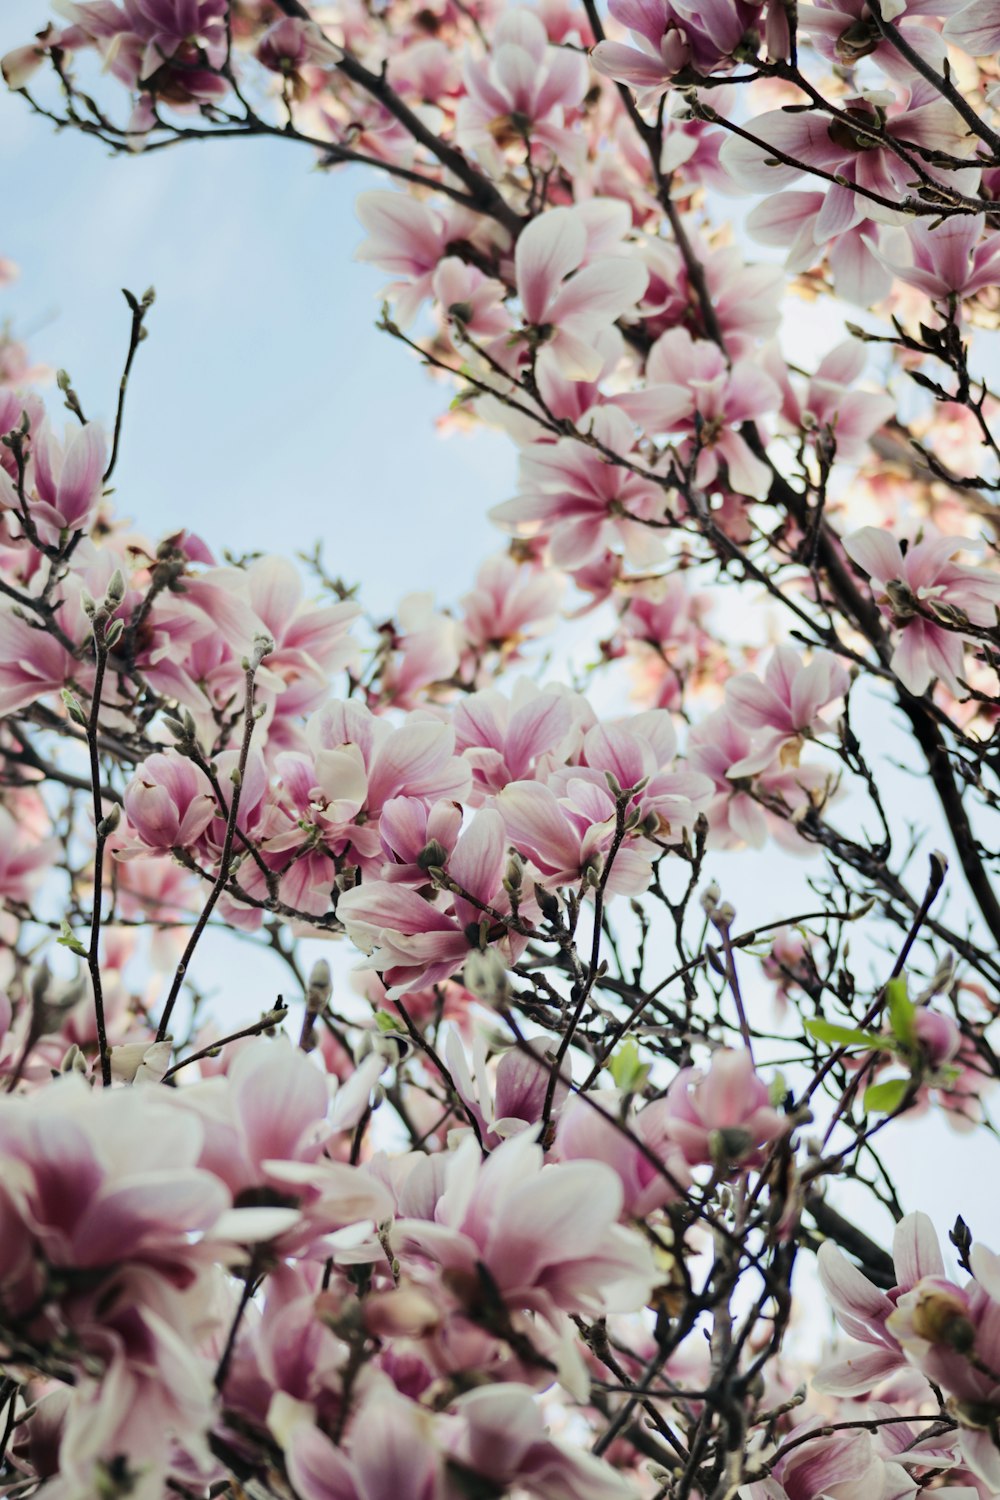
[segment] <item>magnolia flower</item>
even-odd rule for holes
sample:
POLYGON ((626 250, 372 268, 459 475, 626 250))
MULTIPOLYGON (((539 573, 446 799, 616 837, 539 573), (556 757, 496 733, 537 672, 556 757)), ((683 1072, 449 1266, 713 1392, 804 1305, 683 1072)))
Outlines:
POLYGON ((1000 236, 993 232, 983 238, 985 220, 982 214, 947 219, 934 225, 919 221, 909 224, 906 229, 909 252, 908 261, 882 254, 879 259, 895 277, 945 305, 969 297, 997 284, 1000 274, 1000 236))
POLYGON ((845 695, 849 685, 849 673, 833 653, 821 649, 814 652, 808 665, 793 647, 779 647, 772 653, 763 682, 755 674, 745 673, 730 679, 726 686, 727 702, 734 721, 752 731, 762 731, 763 737, 753 752, 730 766, 729 775, 735 778, 757 774, 766 769, 779 754, 786 759, 805 735, 811 737, 829 727, 820 716, 823 709, 845 695))
POLYGON ((392 998, 402 995, 410 989, 433 984, 451 976, 464 964, 471 950, 478 946, 483 925, 494 942, 504 940, 510 948, 523 947, 526 940, 515 935, 489 914, 506 912, 510 905, 501 883, 507 855, 503 823, 497 811, 481 809, 458 840, 447 862, 448 887, 455 891, 450 911, 444 910, 403 884, 370 879, 339 897, 338 913, 352 941, 371 956, 368 964, 383 973, 392 998))
POLYGON ((641 104, 650 104, 667 91, 671 78, 688 65, 705 74, 730 61, 757 16, 758 7, 743 0, 652 0, 652 4, 636 0, 611 0, 609 9, 614 18, 631 31, 632 46, 603 40, 593 51, 594 64, 599 72, 635 88, 641 104))
POLYGON ((808 271, 825 257, 837 295, 859 306, 867 307, 882 300, 892 288, 892 274, 878 255, 879 226, 866 216, 845 228, 832 213, 825 213, 826 195, 820 191, 786 190, 774 194, 755 205, 747 215, 746 228, 752 238, 765 245, 788 247, 785 270, 793 274, 808 271))
POLYGON ((450 202, 435 206, 400 192, 377 190, 360 194, 354 208, 369 237, 355 251, 356 259, 374 264, 403 279, 391 284, 383 293, 395 300, 397 320, 405 328, 414 318, 422 302, 432 294, 434 281, 439 266, 453 243, 478 243, 483 233, 483 223, 472 213, 450 202))
POLYGON ((554 158, 574 167, 581 165, 583 142, 565 127, 564 114, 580 107, 589 84, 585 58, 574 50, 550 47, 543 23, 531 9, 512 8, 499 16, 493 32, 491 52, 485 60, 468 60, 464 72, 466 96, 460 103, 457 115, 458 136, 463 145, 497 168, 503 169, 502 147, 523 151, 537 143, 548 148, 554 158))
POLYGON ((888 1322, 900 1298, 926 1277, 944 1276, 944 1265, 932 1221, 923 1213, 910 1213, 897 1224, 892 1244, 897 1286, 886 1293, 878 1289, 829 1241, 821 1246, 817 1257, 821 1283, 841 1328, 864 1347, 853 1346, 845 1356, 823 1365, 813 1382, 817 1389, 840 1395, 856 1395, 869 1390, 906 1364, 903 1348, 888 1322))
POLYGON ((708 1071, 691 1068, 680 1071, 666 1093, 660 1129, 679 1146, 690 1165, 702 1163, 753 1165, 759 1162, 761 1148, 784 1135, 789 1123, 771 1106, 768 1088, 756 1074, 751 1053, 719 1049, 713 1053, 708 1071))
POLYGON ((582 718, 587 711, 583 701, 555 686, 540 691, 524 678, 517 682, 509 698, 494 688, 470 695, 456 707, 453 720, 457 747, 473 771, 473 800, 480 800, 484 794, 501 792, 510 782, 545 778, 546 773, 568 758, 579 742, 585 725, 582 718))
POLYGON ((931 533, 904 549, 890 533, 875 527, 863 527, 843 540, 846 554, 869 575, 878 605, 902 632, 892 658, 893 670, 906 689, 918 696, 926 692, 936 676, 958 698, 965 694, 961 680, 964 658, 964 625, 993 626, 1000 597, 1000 579, 985 570, 953 561, 957 554, 970 548, 966 539, 931 533))
MULTIPOLYGON (((1000 51, 1000 19, 992 0, 972 0, 944 23, 943 32, 945 38, 975 57, 988 57, 1000 51)), ((941 15, 941 9, 935 4, 935 13, 941 15)))
POLYGON ((746 422, 777 408, 780 398, 778 389, 768 375, 746 358, 728 365, 723 351, 713 342, 693 340, 685 328, 675 328, 659 338, 647 360, 645 389, 616 398, 619 405, 650 434, 677 433, 686 436, 679 455, 683 463, 693 457, 695 484, 708 489, 718 480, 720 461, 725 463, 729 484, 736 492, 756 498, 765 498, 772 478, 770 467, 754 454, 738 429, 746 422))
POLYGON ((782 390, 781 416, 790 427, 818 445, 832 441, 837 459, 849 463, 862 462, 868 454, 868 440, 893 414, 896 405, 888 395, 849 388, 863 372, 866 361, 865 349, 859 341, 849 340, 836 346, 825 355, 808 381, 803 398, 798 396, 789 377, 787 365, 775 343, 763 352, 763 365, 782 390))
POLYGON ((627 254, 603 256, 584 264, 588 249, 587 221, 576 208, 555 208, 532 220, 519 236, 515 252, 516 283, 525 322, 542 351, 570 379, 589 380, 597 377, 603 362, 595 341, 608 326, 634 308, 647 284, 647 271, 638 258, 627 254))
POLYGON ((102 491, 104 470, 107 462, 107 444, 102 429, 92 422, 68 431, 62 443, 55 436, 49 424, 45 422, 35 436, 32 448, 34 482, 37 499, 30 504, 33 518, 42 520, 56 535, 63 530, 75 531, 85 529, 102 491))
POLYGON ((573 1095, 560 1114, 554 1149, 561 1161, 591 1160, 604 1162, 617 1173, 623 1188, 623 1215, 642 1220, 657 1208, 676 1200, 691 1183, 691 1175, 682 1147, 671 1137, 668 1111, 660 1100, 622 1117, 622 1100, 615 1090, 573 1095))
POLYGON ((124 808, 132 828, 145 847, 160 850, 191 846, 204 831, 218 811, 215 795, 206 775, 189 760, 172 749, 150 756, 142 763, 129 783, 124 794, 124 808))
POLYGON ((545 535, 553 562, 560 568, 577 569, 596 561, 609 546, 621 550, 632 567, 649 567, 663 559, 663 543, 655 527, 643 523, 661 521, 667 511, 666 489, 612 460, 615 453, 627 457, 634 445, 634 431, 626 415, 615 407, 606 406, 595 409, 585 421, 592 435, 610 454, 612 462, 601 452, 572 437, 530 447, 521 457, 521 494, 491 509, 490 518, 519 535, 545 535))
POLYGON ((316 23, 289 16, 285 16, 272 24, 264 33, 257 46, 256 57, 266 68, 287 76, 297 74, 303 66, 312 65, 327 69, 337 65, 343 58, 343 51, 328 41, 316 23))
MULTIPOLYGON (((799 10, 799 25, 821 55, 847 69, 856 65, 870 56, 887 76, 905 83, 913 79, 915 66, 883 34, 865 0, 817 0, 816 4, 804 4, 799 10)), ((883 19, 889 20, 908 45, 926 63, 939 68, 945 56, 945 49, 936 30, 913 20, 917 16, 946 17, 961 0, 891 0, 891 5, 882 8, 883 19)))
POLYGON ((646 1243, 617 1223, 624 1200, 618 1175, 604 1163, 593 1161, 543 1165, 543 1152, 526 1131, 506 1139, 483 1161, 477 1141, 471 1135, 447 1160, 441 1194, 427 1204, 428 1218, 401 1217, 393 1225, 391 1243, 404 1266, 415 1255, 436 1262, 447 1272, 451 1283, 474 1299, 480 1284, 476 1265, 483 1263, 509 1309, 532 1309, 552 1323, 558 1310, 595 1314, 635 1310, 644 1305, 657 1275, 646 1243))

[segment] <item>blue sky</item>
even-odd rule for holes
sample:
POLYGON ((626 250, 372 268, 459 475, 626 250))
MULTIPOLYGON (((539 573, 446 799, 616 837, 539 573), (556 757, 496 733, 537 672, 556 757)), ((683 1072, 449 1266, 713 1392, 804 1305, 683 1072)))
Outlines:
MULTIPOLYGON (((21 280, 0 292, 0 315, 28 334, 35 357, 69 370, 89 416, 110 417, 127 335, 127 313, 119 289, 155 286, 158 298, 132 386, 124 449, 117 477, 119 507, 149 534, 191 524, 215 547, 293 551, 323 536, 328 567, 364 584, 364 598, 375 612, 386 612, 407 588, 434 588, 444 601, 468 589, 477 560, 501 542, 484 511, 515 491, 514 449, 500 434, 439 436, 433 424, 449 398, 399 345, 374 331, 384 274, 351 258, 363 234, 351 208, 358 191, 377 183, 354 173, 319 173, 307 148, 260 140, 189 144, 145 158, 113 157, 104 146, 31 116, 24 101, 1 91, 0 157, 5 203, 0 252, 21 264, 21 280)), ((0 10, 0 53, 29 39, 50 17, 45 0, 3 0, 0 10)))

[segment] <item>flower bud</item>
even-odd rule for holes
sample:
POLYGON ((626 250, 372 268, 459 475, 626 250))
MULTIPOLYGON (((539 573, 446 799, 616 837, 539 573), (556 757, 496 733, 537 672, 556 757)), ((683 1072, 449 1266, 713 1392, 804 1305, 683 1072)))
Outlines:
POLYGON ((104 604, 105 609, 111 612, 118 608, 125 598, 127 587, 125 578, 121 569, 115 569, 105 591, 104 604))
POLYGON ((163 850, 190 845, 199 837, 218 810, 210 783, 201 771, 175 751, 169 750, 149 757, 140 766, 125 791, 124 802, 126 814, 139 837, 148 847, 163 850))
POLYGON ((718 905, 721 895, 721 891, 717 882, 713 880, 705 887, 700 896, 700 903, 705 913, 710 916, 718 905))
POLYGON ((309 976, 306 997, 307 1009, 315 1016, 324 1010, 332 995, 332 976, 328 962, 324 959, 319 959, 313 966, 309 976))

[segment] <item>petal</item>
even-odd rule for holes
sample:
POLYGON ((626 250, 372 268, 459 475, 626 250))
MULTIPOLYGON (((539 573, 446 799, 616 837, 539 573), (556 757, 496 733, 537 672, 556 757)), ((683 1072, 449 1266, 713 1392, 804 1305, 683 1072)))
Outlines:
POLYGON ((892 1254, 898 1286, 908 1290, 925 1276, 944 1277, 945 1269, 937 1235, 931 1219, 924 1212, 912 1212, 904 1217, 895 1228, 892 1254))
POLYGON ((515 262, 517 285, 526 321, 535 324, 547 323, 549 307, 563 279, 581 265, 586 249, 586 233, 582 223, 570 208, 556 208, 534 219, 521 233, 515 249, 515 262))

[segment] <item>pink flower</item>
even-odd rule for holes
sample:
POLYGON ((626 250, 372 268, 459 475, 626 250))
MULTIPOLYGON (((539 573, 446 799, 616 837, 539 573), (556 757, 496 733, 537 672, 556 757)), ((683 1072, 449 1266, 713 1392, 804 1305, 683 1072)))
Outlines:
POLYGON ((714 1052, 707 1072, 692 1068, 681 1070, 667 1091, 662 1129, 680 1147, 690 1165, 715 1163, 747 1166, 759 1163, 761 1149, 786 1133, 787 1121, 771 1106, 768 1088, 756 1073, 750 1052, 721 1049, 714 1052))
POLYGON ((112 3, 88 4, 65 0, 61 12, 72 24, 60 37, 60 46, 71 48, 96 44, 114 75, 131 89, 142 88, 176 103, 217 100, 228 92, 228 84, 216 72, 225 62, 227 53, 226 0, 122 0, 120 5, 112 3))
POLYGON ((511 327, 511 316, 503 303, 505 288, 502 282, 487 276, 475 266, 468 265, 457 257, 448 255, 440 262, 432 278, 432 294, 447 315, 458 327, 460 335, 470 337, 478 342, 502 339, 511 327))
POLYGON ((345 1453, 308 1420, 294 1421, 287 1438, 286 1453, 289 1475, 300 1500, 443 1500, 443 1457, 433 1441, 427 1411, 390 1390, 373 1390, 352 1421, 345 1453))
MULTIPOLYGON (((208 577, 240 593, 245 589, 250 610, 274 641, 274 649, 269 652, 257 677, 258 699, 274 696, 275 712, 286 718, 317 710, 328 695, 330 678, 342 669, 356 665, 359 656, 357 644, 347 634, 362 610, 352 601, 319 605, 305 601, 301 573, 288 560, 271 556, 254 560, 236 579, 228 570, 217 570, 208 577)), ((205 600, 206 613, 213 614, 213 604, 205 600)), ((195 597, 205 599, 196 590, 195 597)))
MULTIPOLYGON (((705 244, 692 225, 687 230, 703 269, 712 307, 731 355, 751 357, 755 339, 773 337, 780 324, 784 279, 778 267, 748 264, 740 249, 730 246, 712 246, 705 244)), ((675 244, 653 238, 644 244, 641 252, 649 270, 649 282, 641 305, 649 333, 655 337, 682 323, 701 337, 708 337, 695 291, 691 285, 686 265, 675 244)), ((725 189, 731 185, 722 173, 725 189)))
POLYGON ((530 564, 520 564, 507 554, 502 553, 489 558, 479 569, 474 590, 461 599, 462 626, 470 646, 477 653, 488 649, 501 650, 507 662, 517 659, 519 646, 527 639, 545 632, 557 616, 565 583, 549 569, 530 564))
MULTIPOLYGON (((594 561, 609 547, 619 547, 632 567, 647 567, 663 559, 663 544, 655 529, 641 523, 661 520, 667 511, 666 489, 605 458, 601 453, 572 437, 552 443, 534 444, 521 457, 521 494, 491 509, 490 518, 519 535, 545 535, 553 562, 560 568, 576 569, 594 561)), ((628 455, 634 446, 634 431, 625 413, 613 407, 599 407, 585 421, 595 437, 614 454, 628 455)))
POLYGON ((610 0, 610 13, 632 33, 632 46, 603 40, 593 51, 594 65, 600 73, 634 87, 641 104, 651 103, 667 91, 672 77, 690 64, 701 73, 710 73, 722 64, 728 64, 756 18, 760 7, 742 0, 632 0, 610 0))
MULTIPOLYGON (((502 1140, 541 1121, 551 1071, 544 1063, 517 1050, 506 1052, 498 1059, 492 1081, 487 1066, 486 1045, 481 1033, 477 1033, 474 1044, 474 1079, 470 1072, 465 1052, 456 1031, 450 1031, 446 1052, 446 1060, 465 1109, 474 1116, 480 1128, 484 1149, 494 1150, 502 1140)), ((557 1082, 552 1115, 558 1116, 567 1091, 565 1086, 557 1082)))
POLYGON ((10 714, 36 701, 46 694, 60 691, 78 671, 73 658, 60 641, 50 634, 34 627, 25 619, 14 613, 13 607, 3 604, 0 608, 0 714, 10 714))
POLYGON ((286 75, 298 73, 304 66, 311 65, 330 69, 343 59, 343 52, 327 40, 316 23, 286 16, 271 25, 263 35, 256 49, 256 57, 268 69, 286 75))
POLYGON ((996 1373, 996 1352, 1000 1342, 1000 1257, 978 1243, 969 1253, 973 1277, 962 1289, 931 1268, 905 1290, 899 1288, 895 1308, 886 1316, 885 1333, 899 1344, 910 1362, 947 1395, 959 1421, 959 1448, 967 1467, 993 1493, 1000 1487, 1000 1450, 996 1438, 996 1423, 1000 1408, 1000 1380, 996 1373))
MULTIPOLYGON (((858 226, 866 217, 889 223, 902 222, 894 206, 910 192, 909 168, 889 149, 875 144, 866 127, 877 125, 902 142, 961 154, 965 126, 950 104, 920 77, 912 85, 907 103, 888 108, 862 95, 842 101, 841 110, 851 124, 809 111, 777 109, 749 121, 745 129, 752 140, 730 134, 721 148, 720 159, 742 191, 758 191, 770 194, 792 184, 813 166, 839 179, 827 190, 812 232, 817 243, 823 243, 858 226), (864 189, 889 203, 876 202, 853 188, 864 189), (775 159, 770 152, 779 150, 788 161, 775 159)), ((932 166, 927 170, 948 186, 976 191, 976 173, 956 172, 932 166)))
POLYGON ((32 515, 42 521, 56 536, 63 530, 73 531, 84 530, 101 495, 107 456, 107 445, 102 429, 92 422, 68 431, 61 444, 46 421, 35 436, 32 450, 34 461, 34 481, 37 498, 31 505, 32 515))
POLYGON ((479 243, 483 234, 482 222, 474 214, 448 202, 436 207, 400 192, 377 190, 361 194, 355 204, 356 213, 369 236, 355 252, 357 259, 373 263, 403 279, 386 288, 385 295, 394 298, 398 322, 405 327, 413 320, 421 304, 432 292, 435 275, 451 244, 464 241, 479 243))
POLYGON ((654 1210, 676 1200, 692 1181, 683 1149, 670 1135, 670 1117, 661 1100, 626 1115, 622 1122, 626 1129, 617 1129, 606 1116, 622 1120, 622 1103, 617 1092, 608 1091, 572 1096, 560 1114, 554 1149, 561 1161, 603 1161, 617 1173, 623 1188, 623 1216, 644 1220, 654 1210), (628 1135, 626 1130, 644 1145, 665 1170, 659 1172, 650 1159, 628 1135), (592 1098, 603 1107, 603 1113, 586 1102, 592 1098))
POLYGON ((763 731, 763 739, 754 751, 730 767, 729 776, 739 777, 757 774, 765 770, 785 747, 827 730, 828 726, 820 716, 823 709, 845 695, 849 685, 849 673, 833 653, 821 649, 814 652, 808 666, 795 648, 778 646, 771 656, 763 682, 753 673, 740 674, 726 684, 726 696, 731 714, 737 723, 752 731, 763 731))
POLYGON ((326 1158, 325 1147, 338 1129, 349 1129, 361 1115, 383 1063, 372 1054, 335 1096, 332 1113, 329 1079, 305 1054, 283 1041, 259 1041, 243 1048, 227 1073, 181 1090, 178 1105, 191 1110, 204 1129, 199 1164, 230 1191, 234 1211, 216 1225, 216 1233, 241 1243, 265 1240, 279 1245, 281 1253, 307 1253, 318 1243, 317 1255, 329 1254, 322 1237, 352 1226, 379 1223, 391 1213, 391 1202, 383 1186, 362 1169, 326 1158))
POLYGON ((577 51, 549 46, 545 28, 534 11, 515 7, 500 14, 493 31, 491 52, 483 61, 469 60, 464 71, 466 94, 457 112, 457 134, 462 146, 502 172, 504 148, 513 149, 521 157, 537 143, 547 148, 556 160, 577 168, 586 144, 565 126, 565 111, 574 111, 581 105, 588 86, 586 61, 577 51))
POLYGON ((540 691, 525 679, 515 683, 510 699, 494 688, 471 695, 457 705, 453 718, 457 748, 473 771, 473 798, 481 801, 485 794, 501 792, 510 782, 541 779, 576 749, 585 726, 585 705, 572 695, 553 686, 540 691))
POLYGON ((446 1447, 456 1463, 485 1477, 490 1484, 547 1500, 630 1500, 634 1487, 608 1464, 586 1452, 549 1438, 537 1403, 530 1389, 512 1383, 484 1386, 460 1396, 449 1409, 456 1415, 446 1447))
MULTIPOLYGON (((837 1495, 837 1500, 864 1500, 870 1494, 904 1496, 915 1491, 914 1483, 901 1465, 887 1464, 875 1451, 871 1435, 863 1431, 818 1432, 814 1439, 797 1446, 776 1464, 769 1479, 747 1485, 742 1493, 746 1500, 817 1500, 821 1497, 837 1495)), ((796 1428, 796 1437, 805 1436, 806 1429, 796 1428)))
POLYGON ((754 737, 736 721, 729 709, 725 706, 708 715, 691 730, 687 749, 689 766, 711 778, 717 790, 706 809, 710 847, 730 848, 743 843, 755 848, 762 847, 769 834, 794 846, 802 847, 793 825, 767 810, 754 794, 753 781, 760 797, 784 803, 792 814, 808 805, 813 796, 822 797, 827 785, 827 774, 819 767, 802 766, 786 769, 769 768, 756 777, 734 775, 732 768, 757 759, 754 737))
POLYGON ((1000 235, 992 232, 983 239, 984 215, 951 217, 933 225, 920 221, 909 224, 906 229, 910 254, 910 264, 883 254, 880 259, 889 271, 900 280, 920 290, 933 300, 947 305, 956 300, 973 296, 989 287, 995 286, 1000 278, 1000 235))
POLYGON ((392 1230, 392 1243, 404 1267, 411 1257, 424 1257, 441 1266, 456 1287, 464 1284, 472 1296, 479 1284, 477 1263, 484 1264, 510 1310, 531 1309, 553 1323, 558 1312, 634 1311, 644 1305, 657 1274, 648 1248, 638 1236, 617 1224, 624 1198, 617 1174, 603 1163, 592 1161, 543 1165, 543 1153, 528 1131, 506 1139, 483 1161, 477 1142, 471 1136, 446 1159, 443 1188, 428 1205, 427 1218, 398 1218, 392 1230))
POLYGON ((638 257, 626 255, 603 256, 584 264, 588 251, 587 220, 574 208, 555 208, 532 220, 519 236, 515 252, 516 283, 525 321, 544 353, 569 379, 594 380, 603 362, 594 341, 617 319, 634 309, 647 284, 647 272, 638 257))
MULTIPOLYGON (((606 856, 615 837, 616 803, 607 787, 569 773, 562 784, 548 785, 535 781, 512 782, 501 791, 494 804, 502 816, 508 839, 531 866, 534 878, 549 887, 590 885, 604 874, 606 856)), ((647 888, 652 868, 646 850, 624 846, 619 849, 604 884, 605 893, 637 895, 647 888)))
MULTIPOLYGON (((882 34, 865 0, 819 0, 814 4, 802 5, 798 23, 822 56, 843 67, 853 67, 869 55, 889 77, 905 83, 914 77, 913 65, 882 34)), ((939 69, 945 56, 945 49, 934 27, 912 22, 914 16, 942 17, 955 9, 961 0, 904 0, 892 6, 892 24, 907 43, 928 63, 939 69)))
POLYGON ((404 596, 397 607, 396 630, 390 625, 383 629, 386 645, 392 647, 380 674, 379 692, 370 694, 371 700, 412 708, 428 696, 427 690, 438 684, 447 685, 459 669, 461 638, 460 628, 453 619, 435 609, 432 594, 420 592, 404 596))
POLYGON ((718 344, 693 340, 685 328, 674 328, 662 336, 652 348, 646 364, 646 389, 618 397, 616 402, 649 434, 676 433, 687 435, 679 453, 682 462, 695 457, 694 480, 699 487, 708 488, 718 479, 721 461, 725 463, 731 489, 754 498, 765 498, 772 478, 769 467, 752 453, 737 427, 778 407, 781 395, 770 377, 748 359, 735 361, 730 368, 718 344))
MULTIPOLYGON (((503 822, 495 810, 481 809, 459 839, 447 864, 448 877, 466 894, 455 894, 450 911, 441 909, 407 886, 378 880, 368 880, 339 897, 338 913, 353 943, 372 956, 369 964, 382 972, 392 997, 447 978, 464 965, 471 951, 479 946, 480 923, 497 926, 496 920, 483 913, 483 905, 498 913, 509 907, 501 885, 506 858, 503 822)), ((492 942, 507 937, 507 930, 500 924, 492 942)), ((508 944, 523 945, 525 940, 509 937, 508 944)))
POLYGON ((90 1283, 51 1294, 55 1298, 89 1297, 102 1269, 113 1277, 123 1261, 136 1268, 147 1267, 180 1288, 190 1284, 204 1255, 195 1238, 214 1225, 229 1203, 224 1185, 196 1164, 203 1134, 196 1121, 165 1098, 146 1090, 91 1090, 81 1080, 69 1079, 31 1095, 0 1097, 0 1117, 5 1159, 3 1255, 0 1270, 0 1296, 10 1318, 37 1311, 38 1300, 51 1278, 72 1270, 93 1272, 90 1283))
POLYGON ((1000 600, 1000 579, 985 569, 956 563, 954 557, 971 546, 965 539, 932 533, 904 549, 892 535, 876 527, 864 527, 843 540, 846 554, 869 575, 877 603, 902 633, 892 659, 892 668, 907 690, 918 696, 926 692, 935 676, 959 698, 965 693, 960 680, 964 658, 962 625, 994 626, 995 609, 1000 600), (947 620, 954 628, 935 623, 936 619, 947 620))
POLYGON ((147 847, 162 850, 192 845, 204 831, 218 811, 216 799, 209 781, 198 767, 173 749, 148 757, 136 772, 125 791, 124 804, 126 814, 137 835, 147 847))
POLYGON ((825 355, 808 381, 804 397, 800 399, 792 385, 786 364, 775 344, 763 352, 764 366, 782 390, 781 414, 784 421, 814 444, 825 443, 829 433, 835 446, 836 459, 849 463, 862 462, 868 455, 868 440, 894 413, 896 405, 888 395, 847 388, 861 375, 866 363, 865 347, 857 341, 847 340, 825 355))
POLYGON ((25 829, 20 821, 7 806, 0 806, 0 898, 17 903, 28 903, 30 899, 56 855, 58 841, 48 838, 39 839, 37 830, 25 829))
POLYGON ((823 192, 792 190, 773 194, 752 208, 746 219, 747 232, 761 244, 789 247, 785 267, 792 274, 807 271, 826 256, 837 295, 859 306, 867 307, 882 300, 892 288, 892 275, 878 256, 879 226, 866 216, 844 229, 833 214, 824 214, 825 196, 823 192))
POLYGON ((844 1358, 825 1364, 813 1381, 817 1389, 840 1395, 857 1395, 869 1390, 907 1363, 901 1344, 888 1322, 901 1296, 911 1291, 922 1278, 944 1276, 944 1264, 931 1220, 923 1213, 911 1213, 899 1222, 894 1233, 893 1257, 898 1284, 887 1292, 877 1289, 830 1241, 821 1246, 817 1257, 820 1280, 840 1327, 867 1348, 853 1347, 844 1358))

